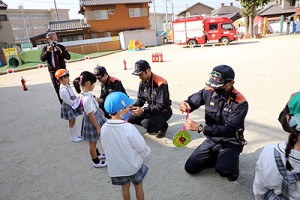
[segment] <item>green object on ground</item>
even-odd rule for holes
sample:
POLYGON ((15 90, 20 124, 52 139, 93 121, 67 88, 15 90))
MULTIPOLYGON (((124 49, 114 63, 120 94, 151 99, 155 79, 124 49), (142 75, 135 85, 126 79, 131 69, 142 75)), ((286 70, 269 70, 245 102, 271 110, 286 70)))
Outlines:
POLYGON ((10 59, 9 57, 9 63, 8 63, 10 67, 11 67, 15 68, 19 66, 20 64, 19 60, 15 57, 11 57, 10 59))
POLYGON ((174 137, 173 138, 173 144, 177 147, 183 147, 187 145, 190 141, 190 134, 186 131, 181 131, 177 133, 176 133, 174 137))

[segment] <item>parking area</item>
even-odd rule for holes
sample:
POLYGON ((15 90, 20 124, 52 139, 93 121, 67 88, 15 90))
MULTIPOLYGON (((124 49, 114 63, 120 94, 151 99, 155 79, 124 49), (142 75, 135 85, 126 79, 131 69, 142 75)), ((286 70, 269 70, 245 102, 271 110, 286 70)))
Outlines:
MULTIPOLYGON (((66 64, 72 79, 76 78, 82 71, 87 70, 92 72, 97 63, 106 67, 109 74, 121 80, 130 97, 136 98, 139 81, 138 77, 131 75, 136 61, 140 59, 146 59, 150 64, 153 72, 165 78, 168 82, 172 101, 173 115, 169 122, 169 127, 166 138, 158 139, 154 136, 147 134, 143 128, 138 127, 151 149, 151 155, 144 160, 150 169, 144 182, 145 199, 159 200, 180 199, 184 200, 205 199, 211 200, 220 199, 239 199, 250 200, 254 198, 252 194, 252 186, 255 170, 255 164, 262 147, 267 144, 286 140, 287 136, 281 129, 277 117, 292 93, 299 90, 300 86, 299 82, 300 66, 299 68, 300 34, 280 36, 258 39, 237 41, 228 46, 213 46, 189 48, 173 45, 150 47, 143 51, 131 52, 125 51, 93 59, 66 64), (184 170, 185 162, 192 152, 204 139, 203 135, 190 131, 192 141, 184 148, 177 148, 172 145, 171 139, 176 132, 181 130, 185 117, 178 109, 179 103, 193 93, 203 88, 209 73, 213 67, 220 64, 230 65, 236 72, 235 87, 245 96, 249 103, 249 110, 245 124, 245 136, 248 141, 240 158, 240 178, 235 182, 229 182, 215 175, 213 170, 206 170, 195 176, 188 175, 184 170), (158 62, 152 63, 152 53, 162 52, 164 62, 158 62), (124 70, 123 59, 127 62, 127 70, 124 70)), ((60 119, 60 107, 46 68, 41 68, 0 76, 0 111, 1 115, 0 122, 1 127, 0 138, 0 199, 70 199, 74 200, 85 199, 91 200, 98 199, 121 199, 121 188, 112 185, 106 169, 99 169, 93 168, 89 156, 88 144, 84 142, 77 144, 69 142, 67 126, 66 121, 60 119), (21 85, 21 75, 27 81, 28 91, 24 92, 21 85)), ((202 108, 190 114, 191 119, 204 122, 204 110, 202 108)), ((100 85, 98 82, 93 92, 97 97, 100 93, 100 85)), ((77 127, 81 127, 81 118, 77 119, 77 127)), ((97 147, 101 148, 100 142, 97 147)), ((132 186, 132 195, 134 190, 132 186)))

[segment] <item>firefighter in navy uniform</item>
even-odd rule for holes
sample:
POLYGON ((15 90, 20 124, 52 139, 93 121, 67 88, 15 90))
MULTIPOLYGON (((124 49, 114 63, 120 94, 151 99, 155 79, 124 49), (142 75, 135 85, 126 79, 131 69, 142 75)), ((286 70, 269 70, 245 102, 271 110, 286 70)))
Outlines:
POLYGON ((148 133, 156 133, 156 138, 163 138, 165 135, 168 128, 168 121, 172 115, 171 103, 168 87, 167 81, 161 77, 153 73, 150 66, 148 62, 144 60, 140 60, 135 63, 135 71, 131 74, 139 76, 141 80, 138 91, 137 100, 130 109, 132 114, 129 119, 128 122, 142 126, 146 129, 148 133))
POLYGON ((205 124, 200 124, 191 120, 186 120, 185 125, 186 129, 201 132, 206 136, 206 140, 196 148, 185 164, 185 168, 186 172, 193 174, 197 173, 206 168, 215 168, 215 172, 221 176, 226 178, 230 181, 234 181, 238 179, 239 173, 239 156, 243 149, 243 146, 247 143, 243 136, 245 118, 248 111, 248 103, 242 94, 240 93, 233 87, 235 74, 232 68, 226 65, 220 65, 213 68, 210 79, 206 83, 206 87, 198 92, 188 97, 188 99, 180 103, 180 110, 186 112, 189 108, 191 112, 197 109, 201 106, 205 105, 205 124))
POLYGON ((106 118, 110 118, 109 114, 105 111, 104 107, 104 103, 106 98, 109 94, 113 92, 118 91, 125 93, 127 95, 126 91, 123 86, 121 81, 116 78, 112 77, 113 76, 108 75, 106 68, 98 64, 94 69, 94 74, 98 80, 101 84, 101 93, 99 98, 96 98, 97 102, 98 101, 100 109, 104 112, 106 118))

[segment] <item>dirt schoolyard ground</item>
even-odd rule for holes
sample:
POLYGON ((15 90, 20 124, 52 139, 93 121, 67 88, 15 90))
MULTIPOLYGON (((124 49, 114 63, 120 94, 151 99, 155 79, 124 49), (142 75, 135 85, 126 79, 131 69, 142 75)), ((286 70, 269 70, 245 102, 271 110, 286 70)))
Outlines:
MULTIPOLYGON (((126 51, 98 58, 67 64, 72 80, 85 70, 92 72, 97 63, 106 67, 110 75, 121 79, 130 97, 135 98, 137 93, 139 78, 131 75, 135 61, 142 59, 149 61, 153 72, 163 77, 168 81, 172 101, 173 115, 169 122, 169 127, 166 138, 158 139, 154 136, 147 134, 143 128, 137 127, 151 149, 151 155, 145 159, 145 164, 149 166, 149 171, 144 181, 145 198, 149 200, 188 200, 205 199, 209 200, 254 199, 252 192, 252 185, 254 177, 256 160, 264 145, 271 143, 277 143, 287 139, 287 135, 281 130, 277 117, 292 93, 299 90, 300 72, 299 62, 300 42, 300 35, 289 35, 257 39, 236 41, 229 46, 186 48, 181 46, 171 45, 155 47, 150 47, 143 51, 133 52, 126 51), (175 148, 172 144, 171 140, 174 134, 181 130, 185 117, 178 109, 179 102, 186 99, 189 95, 203 88, 209 73, 213 67, 220 64, 226 64, 232 67, 236 72, 235 86, 246 98, 249 103, 249 110, 245 124, 245 137, 249 141, 240 157, 240 178, 235 182, 230 182, 217 176, 212 169, 204 171, 193 177, 184 171, 184 163, 196 147, 206 138, 202 135, 191 131, 192 140, 186 148, 175 148), (163 52, 164 62, 158 63, 151 63, 151 55, 156 52, 163 52), (123 58, 127 63, 127 70, 123 69, 123 58)), ((10 199, 17 200, 27 199, 46 200, 58 199, 87 200, 114 200, 121 199, 121 188, 112 185, 106 169, 97 169, 92 166, 87 143, 83 142, 77 144, 70 142, 66 121, 60 119, 60 107, 46 68, 42 68, 4 75, 0 75, 0 111, 1 115, 0 120, 1 127, 0 138, 0 199, 6 200, 10 199), (21 85, 21 75, 26 79, 29 90, 24 92, 21 85)), ((200 109, 191 113, 190 118, 200 122, 204 122, 204 108, 200 109)), ((100 85, 98 82, 93 93, 98 96, 100 92, 100 85)), ((78 130, 81 125, 81 116, 77 120, 78 130)), ((135 199, 133 186, 131 187, 132 199, 135 199)))

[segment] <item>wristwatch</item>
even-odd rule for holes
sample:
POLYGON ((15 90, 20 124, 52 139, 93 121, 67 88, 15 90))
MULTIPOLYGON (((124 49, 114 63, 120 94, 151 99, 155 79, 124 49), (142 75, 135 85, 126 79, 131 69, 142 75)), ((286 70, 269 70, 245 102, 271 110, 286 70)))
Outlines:
POLYGON ((204 132, 203 131, 203 125, 201 123, 198 127, 198 133, 204 132))

